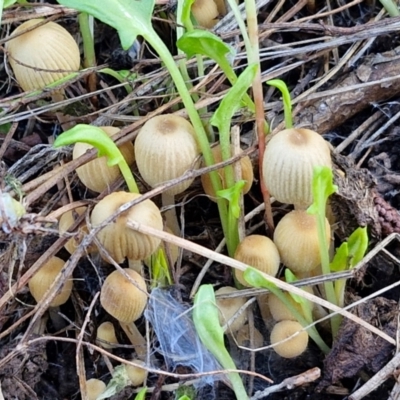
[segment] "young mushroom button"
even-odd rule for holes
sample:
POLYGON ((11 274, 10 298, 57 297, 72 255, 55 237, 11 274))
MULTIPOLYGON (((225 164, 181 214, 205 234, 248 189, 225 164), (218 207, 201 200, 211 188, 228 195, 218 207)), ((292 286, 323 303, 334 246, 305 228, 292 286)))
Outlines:
MULTIPOLYGON (((239 244, 235 252, 234 258, 267 274, 274 276, 277 274, 279 268, 280 260, 278 251, 275 245, 268 237, 260 235, 249 235, 239 244)), ((235 269, 235 276, 238 282, 245 286, 250 286, 245 280, 243 276, 243 272, 235 269)))

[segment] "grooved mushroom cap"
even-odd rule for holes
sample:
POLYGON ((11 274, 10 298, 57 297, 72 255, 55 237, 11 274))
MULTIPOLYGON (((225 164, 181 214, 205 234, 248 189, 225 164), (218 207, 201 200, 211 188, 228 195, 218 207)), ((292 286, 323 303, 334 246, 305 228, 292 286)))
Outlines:
MULTIPOLYGON (((107 164, 107 156, 102 156, 90 161, 75 170, 81 182, 89 189, 99 193, 106 189, 122 175, 118 166, 119 165, 109 166, 107 164)), ((134 163, 134 145, 130 142, 126 142, 118 147, 129 166, 134 163)), ((88 150, 94 148, 90 144, 78 142, 74 145, 73 154, 73 159, 76 159, 82 155, 88 150)), ((106 132, 109 137, 113 137, 121 130, 117 128, 109 126, 98 127, 106 132)))
MULTIPOLYGON (((235 252, 234 258, 267 274, 274 276, 277 274, 279 268, 280 260, 278 251, 275 245, 268 237, 260 235, 250 235, 245 238, 238 246, 235 252)), ((243 286, 250 286, 243 278, 243 272, 235 269, 235 277, 243 286)))
POLYGON ((136 271, 129 269, 123 269, 131 278, 135 283, 135 285, 130 282, 122 273, 117 270, 112 272, 106 279, 103 284, 101 291, 100 300, 102 306, 106 311, 120 322, 129 324, 137 320, 142 315, 147 303, 147 290, 145 281, 136 271))
MULTIPOLYGON (((9 54, 8 60, 14 72, 15 77, 21 87, 25 91, 40 89, 66 76, 71 73, 79 70, 80 62, 80 53, 79 48, 72 36, 61 26, 54 22, 47 22, 47 23, 6 42, 6 49, 9 54), (62 70, 65 72, 52 72, 47 70, 62 70)), ((19 34, 44 21, 40 19, 32 19, 25 22, 15 29, 12 36, 19 34)))
MULTIPOLYGON (((147 121, 141 129, 135 141, 135 156, 137 165, 140 173, 143 178, 150 186, 154 187, 162 183, 181 176, 186 171, 194 167, 194 161, 200 153, 200 151, 196 142, 194 129, 188 121, 181 117, 170 114, 165 114, 154 117, 147 121)), ((187 180, 173 187, 166 191, 167 194, 174 195, 182 192, 188 188, 194 179, 187 180)))
MULTIPOLYGON (((277 225, 274 234, 274 242, 278 248, 282 263, 296 274, 312 271, 321 263, 317 224, 316 216, 308 214, 305 210, 294 210, 284 216, 277 225)), ((326 218, 325 220, 327 245, 329 246, 330 240, 330 227, 326 218)))
MULTIPOLYGON (((216 298, 216 304, 219 311, 219 321, 222 327, 223 326, 228 323, 228 322, 238 311, 246 302, 245 298, 241 297, 235 297, 231 298, 216 298)), ((242 312, 235 320, 228 325, 227 330, 228 333, 238 331, 245 323, 247 319, 246 312, 242 312)), ((238 289, 231 287, 225 286, 227 287, 222 287, 215 291, 215 295, 223 294, 227 294, 231 293, 238 292, 238 289)))
POLYGON ((274 327, 271 332, 270 338, 271 344, 275 344, 273 348, 277 354, 284 358, 293 358, 298 356, 302 354, 306 349, 308 345, 308 333, 304 331, 299 332, 296 336, 280 344, 277 344, 276 343, 288 338, 292 335, 301 330, 302 330, 302 326, 298 322, 294 321, 283 320, 277 323, 274 327))
POLYGON ((199 26, 210 29, 218 22, 218 18, 219 14, 216 2, 213 0, 195 0, 191 7, 191 11, 199 26))
MULTIPOLYGON (((97 237, 105 248, 117 263, 122 263, 125 258, 133 260, 142 260, 149 256, 156 250, 160 243, 160 239, 140 233, 127 227, 127 222, 130 220, 152 227, 159 230, 163 230, 163 224, 161 214, 157 206, 150 200, 145 200, 117 216, 115 221, 109 224, 98 233, 97 237)), ((94 208, 91 215, 91 221, 93 226, 98 226, 106 219, 115 213, 119 207, 140 197, 139 194, 120 191, 112 193, 103 198, 94 208)))
POLYGON ((311 204, 313 200, 312 195, 312 188, 313 168, 316 166, 325 166, 332 167, 332 163, 328 143, 317 133, 311 130, 305 129, 286 129, 276 134, 269 142, 266 147, 263 159, 263 175, 265 183, 271 195, 278 201, 283 203, 294 204, 301 208, 305 208, 311 204))
MULTIPOLYGON (((243 188, 243 194, 248 193, 251 188, 254 179, 253 168, 250 158, 246 156, 240 159, 242 179, 246 181, 246 182, 243 188)), ((211 200, 216 201, 216 195, 213 188, 209 174, 201 175, 201 180, 202 186, 205 192, 210 198, 211 200)), ((212 148, 212 153, 216 164, 222 161, 221 147, 218 145, 212 148)), ((222 184, 222 189, 226 189, 225 176, 224 168, 220 168, 217 172, 221 178, 222 184)))
MULTIPOLYGON (((32 277, 29 281, 28 285, 32 295, 37 303, 41 300, 46 292, 53 283, 55 279, 66 263, 61 259, 57 257, 52 257, 49 261, 42 266, 32 277)), ((61 292, 57 295, 50 304, 50 307, 57 307, 67 302, 71 294, 73 285, 73 280, 67 278, 64 282, 61 292)))

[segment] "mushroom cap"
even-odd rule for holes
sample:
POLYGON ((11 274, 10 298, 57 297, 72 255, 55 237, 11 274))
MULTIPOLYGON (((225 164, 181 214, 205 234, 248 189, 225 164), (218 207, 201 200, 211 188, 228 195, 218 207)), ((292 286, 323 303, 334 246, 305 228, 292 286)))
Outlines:
MULTIPOLYGON (((132 387, 133 386, 139 386, 141 385, 145 382, 147 378, 148 372, 145 368, 141 368, 136 366, 130 365, 125 365, 125 369, 128 377, 130 379, 132 387)), ((135 359, 131 361, 137 363, 135 364, 145 365, 144 361, 136 359, 135 359)))
POLYGON ((302 354, 306 349, 308 345, 308 341, 309 337, 307 331, 301 331, 303 328, 299 323, 295 321, 284 320, 277 323, 273 328, 270 335, 270 340, 272 345, 276 345, 273 348, 277 354, 284 358, 293 358, 298 356, 302 354), (280 344, 275 344, 287 338, 296 333, 299 332, 296 336, 280 344))
MULTIPOLYGON (((142 127, 135 141, 135 156, 137 165, 140 173, 144 180, 152 187, 179 177, 187 171, 195 166, 194 163, 200 152, 199 148, 196 141, 194 128, 187 120, 182 117, 170 114, 164 114, 149 119, 142 127)), ((174 195, 182 192, 188 188, 194 179, 190 179, 183 182, 165 191, 167 194, 174 195)))
MULTIPOLYGON (((70 227, 72 226, 76 219, 74 216, 74 212, 79 216, 86 212, 87 208, 86 206, 82 206, 77 208, 73 210, 66 211, 60 218, 59 223, 59 230, 60 236, 67 232, 70 227)), ((64 246, 67 251, 71 254, 73 254, 83 238, 84 235, 88 234, 88 229, 85 222, 84 225, 78 228, 78 234, 76 237, 72 237, 64 246)), ((88 252, 92 252, 96 250, 96 246, 93 244, 88 247, 88 252)))
MULTIPOLYGON (((288 320, 292 320, 297 321, 297 319, 281 300, 275 295, 269 292, 268 297, 268 303, 272 317, 275 321, 288 320)), ((304 315, 303 314, 302 308, 299 302, 298 304, 289 293, 283 293, 287 300, 290 302, 300 315, 304 315)), ((312 287, 307 286, 302 288, 304 290, 312 294, 313 292, 312 287)), ((309 307, 311 311, 315 307, 313 302, 308 301, 309 307)))
MULTIPOLYGON (((47 22, 47 23, 6 42, 6 49, 9 55, 9 62, 14 72, 15 77, 21 87, 25 91, 40 89, 66 76, 71 73, 79 70, 80 64, 80 53, 78 45, 66 29, 54 22, 47 22), (54 72, 54 70, 63 70, 64 72, 54 72)), ((19 34, 44 21, 40 19, 32 19, 23 23, 15 29, 12 36, 19 34)))
POLYGON ((255 349, 263 347, 264 339, 261 333, 258 329, 254 328, 253 346, 251 346, 250 334, 249 325, 245 324, 237 331, 235 336, 237 342, 239 346, 248 347, 255 349))
MULTIPOLYGON (((133 260, 142 260, 149 256, 156 250, 160 243, 160 239, 141 233, 131 229, 127 226, 127 222, 131 220, 154 228, 159 230, 163 230, 163 224, 161 214, 157 206, 150 200, 144 200, 144 201, 132 207, 118 216, 115 221, 109 224, 98 233, 97 237, 102 244, 117 263, 122 263, 125 258, 133 260)), ((93 226, 98 226, 106 219, 115 213, 118 208, 123 205, 142 196, 139 194, 120 191, 112 193, 103 198, 94 208, 91 215, 91 221, 93 226)))
MULTIPOLYGON (((272 276, 276 276, 280 263, 280 259, 278 250, 273 242, 268 237, 260 235, 249 235, 239 244, 235 252, 234 258, 237 260, 242 262, 272 276)), ((237 280, 244 286, 250 286, 243 277, 243 272, 235 269, 234 273, 237 280)))
MULTIPOLYGON (((29 289, 36 302, 40 302, 40 301, 64 266, 65 262, 61 259, 54 256, 37 271, 31 278, 28 283, 29 289)), ((52 302, 50 303, 50 307, 57 307, 67 302, 71 294, 73 285, 72 279, 66 279, 60 293, 56 295, 52 302)))
POLYGON ((330 151, 328 143, 317 133, 311 130, 305 129, 296 129, 292 128, 281 131, 271 138, 266 147, 263 159, 263 175, 266 186, 273 197, 280 202, 284 203, 293 204, 304 209, 313 202, 312 189, 313 170, 315 166, 325 166, 332 167, 330 151))
POLYGON ((129 324, 137 320, 142 315, 147 303, 147 289, 145 281, 136 271, 129 269, 123 269, 131 278, 135 283, 135 285, 130 282, 122 273, 117 270, 113 271, 106 279, 103 284, 101 291, 100 300, 102 306, 106 311, 120 322, 129 324))
MULTIPOLYGON (((216 298, 216 304, 219 311, 219 321, 222 327, 223 326, 228 323, 228 322, 238 311, 246 302, 245 298, 241 297, 235 297, 231 298, 216 298)), ((246 312, 242 312, 237 318, 227 326, 227 331, 228 333, 237 331, 244 325, 247 320, 246 312)), ((227 286, 226 287, 222 287, 215 291, 215 295, 223 294, 227 294, 235 292, 239 292, 237 288, 227 286)))
POLYGON ((219 14, 216 2, 213 0, 195 0, 191 7, 191 11, 199 26, 209 29, 213 28, 216 23, 218 22, 218 18, 219 14))
MULTIPOLYGON (((243 188, 243 194, 248 193, 251 188, 254 178, 253 167, 251 162, 250 157, 246 156, 240 159, 242 179, 246 181, 246 182, 243 188)), ((205 174, 201 176, 201 182, 205 193, 209 196, 211 200, 216 201, 216 195, 212 185, 210 176, 209 174, 205 174)), ((216 164, 222 161, 221 147, 218 145, 212 148, 212 153, 216 164)), ((226 189, 225 175, 224 168, 220 168, 222 169, 217 170, 222 182, 222 189, 226 189)))
MULTIPOLYGON (((321 262, 316 216, 309 214, 303 210, 294 210, 285 215, 279 222, 276 227, 274 234, 274 242, 278 248, 282 263, 295 273, 302 273, 314 270, 321 262)), ((327 245, 329 246, 330 240, 330 227, 326 218, 325 220, 327 245)))
MULTIPOLYGON (((107 164, 107 156, 102 156, 90 161, 75 170, 81 182, 89 189, 95 192, 99 193, 105 190, 122 175, 118 166, 119 165, 109 166, 107 164)), ((126 142, 118 147, 129 166, 134 163, 134 145, 130 142, 126 142)), ((74 145, 73 154, 73 159, 76 159, 82 155, 88 150, 93 148, 93 146, 87 143, 78 142, 74 145)), ((111 138, 121 130, 117 128, 109 126, 99 127, 111 138)))
POLYGON ((115 347, 114 345, 119 343, 118 342, 116 335, 114 326, 112 322, 106 321, 108 322, 104 322, 98 326, 97 330, 96 339, 96 344, 97 344, 105 349, 111 349, 115 347))
POLYGON ((93 378, 86 381, 86 385, 88 400, 96 400, 101 394, 105 392, 106 388, 106 384, 102 381, 98 379, 93 378))

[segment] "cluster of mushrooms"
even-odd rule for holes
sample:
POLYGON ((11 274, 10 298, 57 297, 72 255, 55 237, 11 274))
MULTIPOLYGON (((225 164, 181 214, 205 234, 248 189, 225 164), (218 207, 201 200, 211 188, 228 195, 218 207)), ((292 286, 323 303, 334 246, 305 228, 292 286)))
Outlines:
MULTIPOLYGON (((277 226, 273 240, 261 235, 250 235, 239 244, 234 258, 275 277, 281 263, 300 277, 307 276, 320 265, 319 247, 315 217, 306 213, 306 209, 312 202, 311 183, 314 166, 331 166, 330 150, 327 143, 315 132, 305 129, 287 129, 276 134, 267 145, 263 162, 264 180, 272 196, 280 202, 294 205, 295 209, 283 217, 277 226)), ((155 253, 161 244, 159 239, 134 231, 126 226, 128 221, 135 221, 162 231, 165 227, 161 211, 152 200, 144 200, 118 215, 114 221, 98 232, 97 241, 106 252, 99 252, 105 261, 112 259, 119 264, 127 259, 132 267, 114 271, 106 278, 101 291, 100 301, 104 309, 117 320, 135 348, 137 364, 143 362, 148 355, 146 341, 135 325, 135 321, 143 314, 148 298, 147 285, 141 273, 140 262, 155 253)), ((193 127, 186 119, 172 114, 163 114, 150 119, 143 125, 134 143, 126 143, 119 147, 129 166, 135 162, 142 178, 151 188, 178 178, 187 171, 200 165, 200 152, 193 127)), ((79 70, 80 60, 79 48, 70 34, 58 24, 41 20, 31 20, 19 25, 6 45, 9 62, 22 89, 27 91, 40 89, 69 74, 79 70), (34 42, 46 36, 46 41, 40 40, 41 51, 34 51, 34 42), (51 62, 43 57, 51 53, 51 62)), ((307 347, 308 335, 294 317, 272 294, 266 299, 260 296, 259 303, 262 310, 267 303, 276 324, 271 332, 270 343, 277 343, 299 331, 298 335, 282 344, 277 344, 273 349, 283 357, 297 357, 307 347)), ((90 191, 98 193, 107 192, 121 175, 118 167, 108 167, 105 157, 100 157, 78 168, 76 172, 80 180, 90 191)), ((125 204, 141 198, 140 194, 117 191, 108 194, 94 206, 90 214, 90 227, 97 227, 125 204)), ((231 301, 218 300, 221 322, 229 333, 236 333, 243 341, 250 336, 245 313, 232 318, 244 305, 244 299, 236 298, 232 309, 231 301)), ((64 265, 64 261, 54 256, 30 280, 29 287, 33 297, 39 302, 64 265)), ((165 212, 166 224, 173 233, 180 234, 174 209, 174 196, 186 190, 194 179, 187 179, 163 191, 162 204, 169 209, 165 212)), ((113 323, 106 322, 97 329, 97 344, 110 350, 118 344, 113 323)), ((213 11, 215 21, 227 11, 222 8, 223 1, 196 0, 192 11, 199 24, 209 28, 209 23, 202 22, 196 10, 207 3, 213 11)), ((64 213, 60 220, 59 227, 61 235, 67 232, 78 216, 88 212, 86 206, 64 213)), ((49 305, 53 311, 68 300, 73 286, 72 276, 67 278, 61 291, 49 305)), ((253 180, 253 167, 248 156, 241 158, 242 179, 246 181, 244 194, 250 190, 253 180)), ((84 224, 64 247, 72 254, 89 228, 84 224)), ((208 176, 203 174, 201 181, 205 192, 212 201, 216 198, 208 176)), ((73 157, 78 158, 91 147, 79 142, 73 149, 73 157)), ((146 378, 145 370, 137 367, 140 377, 131 378, 134 383, 140 385, 146 378)), ((225 287, 216 291, 217 295, 235 292, 237 288, 225 287)), ((214 146, 213 153, 216 163, 222 160, 219 146, 214 146)), ((88 380, 94 391, 105 390, 101 383, 88 380)), ((113 127, 101 127, 112 138, 119 130, 113 127)), ((247 286, 242 273, 235 271, 235 279, 242 285, 247 286)), ((330 225, 326 222, 326 238, 330 241, 330 225)), ((97 246, 93 245, 87 249, 90 253, 98 251, 97 246)), ((262 336, 257 332, 258 343, 262 345, 262 336)), ((220 169, 219 174, 224 184, 224 172, 220 169)), ((53 313, 55 325, 57 313, 53 313)))

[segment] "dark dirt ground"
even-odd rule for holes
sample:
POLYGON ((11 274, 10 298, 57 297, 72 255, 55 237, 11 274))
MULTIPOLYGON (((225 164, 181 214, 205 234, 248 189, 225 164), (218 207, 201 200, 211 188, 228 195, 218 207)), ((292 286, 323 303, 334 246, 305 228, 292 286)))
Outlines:
MULTIPOLYGON (((141 42, 139 57, 132 59, 120 46, 116 31, 95 20, 96 67, 90 78, 84 72, 65 87, 66 99, 60 104, 52 103, 46 92, 29 98, 23 97, 2 52, 0 75, 0 124, 5 130, 0 137, 1 191, 12 193, 19 201, 21 192, 28 212, 11 231, 3 224, 0 239, 0 382, 4 400, 76 400, 81 398, 79 376, 83 369, 87 379, 98 378, 107 383, 111 377, 110 370, 120 362, 86 345, 95 343, 96 329, 104 321, 114 321, 94 299, 104 279, 114 269, 96 256, 81 257, 74 270, 74 288, 72 298, 58 310, 64 321, 62 329, 56 329, 51 320, 44 319, 44 329, 36 335, 31 322, 34 315, 47 315, 45 303, 37 307, 27 288, 27 279, 45 258, 55 254, 67 261, 70 255, 63 247, 66 238, 60 238, 54 218, 61 207, 76 202, 92 205, 101 197, 85 189, 77 178, 69 149, 54 150, 49 143, 63 130, 55 110, 61 110, 69 124, 86 123, 123 127, 120 142, 132 141, 147 115, 175 111, 173 84, 149 46, 141 42), (118 70, 129 69, 138 74, 130 94, 110 76, 97 72, 105 66, 118 70), (77 339, 84 324, 85 330, 82 339, 85 344, 77 353, 77 339), (63 165, 67 174, 44 175, 63 165), (89 97, 91 84, 99 92, 89 97)), ((335 160, 335 179, 340 191, 332 197, 332 209, 336 217, 335 242, 337 246, 358 226, 368 226, 370 247, 376 254, 349 279, 346 294, 347 305, 382 290, 379 296, 360 303, 352 312, 394 338, 398 337, 398 313, 399 287, 388 288, 399 281, 399 247, 396 233, 400 233, 400 129, 399 125, 400 67, 400 17, 389 18, 378 1, 370 0, 348 2, 340 0, 310 2, 294 1, 270 1, 259 9, 260 51, 263 82, 276 78, 284 80, 289 87, 294 106, 293 115, 296 126, 314 129, 331 143, 335 160), (387 245, 380 242, 386 238, 390 239, 387 245)), ((346 318, 330 355, 325 358, 312 342, 303 355, 294 359, 282 359, 271 348, 254 353, 237 348, 233 341, 227 339, 227 345, 239 368, 266 376, 277 383, 298 374, 305 378, 300 384, 269 395, 270 399, 344 399, 371 380, 372 376, 386 366, 396 353, 395 347, 346 318), (316 367, 321 369, 321 378, 306 380, 307 374, 316 367)), ((185 238, 213 250, 223 237, 216 205, 202 194, 201 182, 197 178, 190 188, 176 199, 183 216, 185 238)), ((190 292, 201 267, 207 262, 199 255, 184 250, 181 261, 174 267, 172 292, 177 302, 191 305, 190 292)), ((174 4, 156 5, 154 20, 156 30, 174 53, 174 4)), ((147 386, 153 390, 145 398, 153 400, 178 398, 176 387, 168 390, 163 386, 183 382, 183 378, 149 372, 147 386)), ((34 17, 38 4, 27 7, 13 6, 3 13, 1 43, 3 47, 10 32, 23 21, 34 17)), ((385 379, 372 384, 374 391, 357 399, 395 399, 399 392, 396 365, 384 373, 385 379)), ((265 114, 275 133, 283 127, 282 102, 277 92, 263 85, 265 114)), ((208 118, 218 104, 218 97, 228 86, 219 70, 211 75, 211 65, 207 70, 208 118)), ((62 12, 58 6, 45 11, 72 34, 77 41, 81 41, 75 12, 62 12)), ((220 286, 233 285, 231 269, 214 262, 202 281, 220 286)), ((253 116, 237 113, 232 122, 240 127, 242 148, 254 146, 253 116)), ((233 399, 235 394, 220 381, 198 391, 196 399, 233 399)), ((245 199, 246 214, 262 204, 257 172, 258 166, 256 150, 250 152, 256 176, 255 183, 245 199)), ((157 338, 151 333, 151 347, 154 351, 155 369, 179 374, 191 374, 190 368, 179 366, 174 370, 157 351, 157 338)), ((116 330, 120 345, 109 354, 127 360, 133 355, 123 330, 116 330)), ((254 302, 251 320, 268 345, 269 333, 254 302)), ((266 381, 250 375, 243 376, 253 395, 269 386, 266 381)), ((226 19, 221 19, 215 31, 224 41, 233 42, 239 31, 224 29, 226 19)), ((259 212, 245 226, 254 233, 266 234, 262 216, 259 212)), ((235 64, 239 72, 245 64, 243 42, 238 42, 235 64)), ((128 387, 111 399, 133 399, 136 393, 134 388, 128 387)), ((271 205, 277 222, 289 209, 276 203, 271 205)), ((145 318, 140 318, 138 328, 145 333, 145 318)), ((142 193, 149 190, 138 176, 142 193)))

